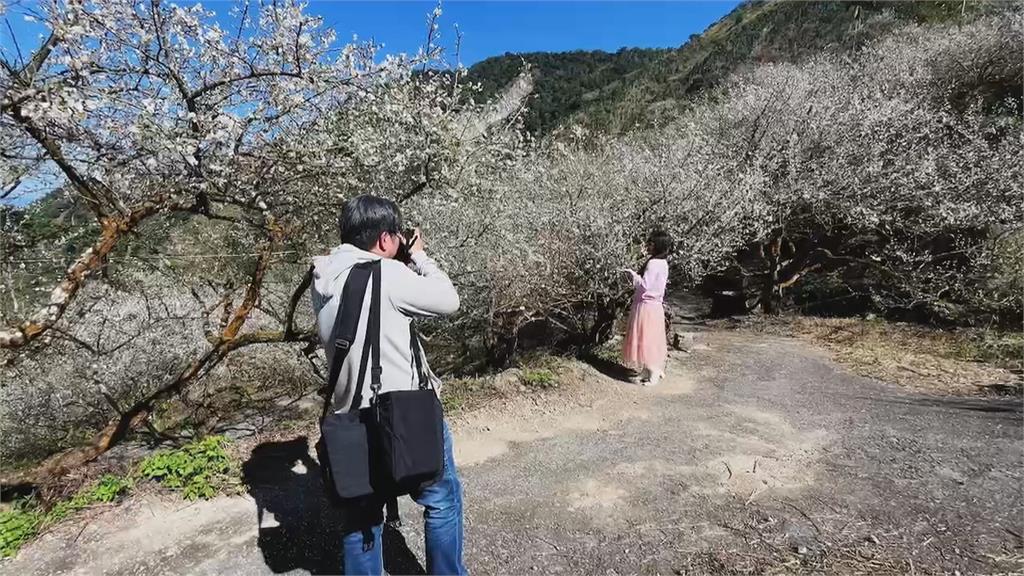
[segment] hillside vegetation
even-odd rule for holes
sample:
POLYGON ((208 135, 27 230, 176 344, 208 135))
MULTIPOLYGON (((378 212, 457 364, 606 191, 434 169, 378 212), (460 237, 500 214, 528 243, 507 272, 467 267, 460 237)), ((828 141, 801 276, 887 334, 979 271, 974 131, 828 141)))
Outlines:
POLYGON ((206 436, 232 429, 240 418, 269 425, 288 418, 290 401, 309 394, 323 381, 323 359, 308 303, 309 260, 336 245, 338 205, 357 194, 372 193, 397 201, 409 224, 423 227, 430 251, 459 288, 459 314, 424 326, 433 365, 441 374, 474 374, 514 364, 527 351, 542 349, 587 354, 609 341, 632 293, 619 270, 643 265, 643 238, 655 227, 667 228, 678 242, 671 258, 674 288, 703 286, 715 299, 716 314, 777 313, 793 306, 824 314, 867 314, 949 327, 1013 328, 1022 315, 1022 80, 1020 15, 975 3, 748 3, 678 50, 537 56, 533 75, 512 76, 522 63, 514 58, 479 64, 474 73, 495 66, 482 93, 447 74, 423 74, 439 55, 432 46, 422 61, 379 60, 370 46, 350 45, 339 62, 330 32, 295 3, 264 3, 263 18, 236 23, 246 33, 228 39, 217 14, 160 4, 161 18, 138 17, 148 4, 114 0, 88 5, 57 3, 45 24, 62 34, 27 70, 7 61, 0 77, 0 175, 41 179, 59 166, 65 182, 48 200, 4 213, 0 295, 1 458, 28 466, 0 479, 3 484, 46 482, 95 459, 135 433, 157 439, 206 436), (224 53, 254 64, 241 70, 224 53))
POLYGON ((1011 3, 995 1, 929 0, 897 2, 879 1, 801 1, 755 0, 745 2, 699 35, 694 35, 679 48, 664 50, 623 49, 613 54, 599 51, 584 52, 508 54, 483 60, 470 68, 468 79, 482 84, 484 96, 494 93, 517 75, 526 61, 536 78, 536 95, 526 115, 526 127, 535 134, 547 133, 568 122, 578 122, 597 130, 619 132, 669 121, 698 94, 721 83, 729 74, 763 63, 795 62, 824 53, 849 53, 907 23, 927 24, 954 21, 967 21, 987 12, 1012 8, 1011 3))

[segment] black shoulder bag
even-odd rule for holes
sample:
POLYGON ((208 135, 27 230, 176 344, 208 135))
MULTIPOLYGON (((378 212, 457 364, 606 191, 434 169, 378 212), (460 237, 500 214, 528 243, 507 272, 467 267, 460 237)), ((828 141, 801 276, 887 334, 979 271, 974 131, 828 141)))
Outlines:
MULTIPOLYGON (((325 490, 332 501, 362 497, 373 493, 371 481, 371 461, 366 418, 360 410, 367 355, 369 351, 370 331, 367 330, 356 388, 349 411, 342 413, 334 413, 330 409, 340 372, 356 334, 367 285, 371 275, 371 263, 361 263, 351 269, 343 289, 341 299, 332 330, 334 352, 328 373, 328 391, 321 421, 321 435, 316 445, 316 449, 322 472, 325 490)), ((370 316, 374 315, 372 298, 370 316)), ((374 291, 380 290, 375 284, 374 291)))
POLYGON ((441 405, 429 379, 423 369, 421 351, 415 331, 410 325, 411 339, 411 351, 417 371, 418 389, 392 391, 378 395, 374 389, 375 399, 371 409, 375 411, 376 433, 379 448, 375 451, 380 457, 381 486, 388 494, 401 495, 412 493, 437 481, 443 473, 443 415, 441 405))
POLYGON ((443 473, 443 419, 441 405, 422 366, 421 350, 414 330, 410 327, 412 352, 419 379, 419 389, 381 393, 380 336, 381 261, 377 260, 353 266, 346 283, 332 333, 335 349, 329 373, 329 383, 336 384, 343 363, 355 335, 368 279, 372 275, 370 311, 356 387, 350 409, 345 413, 333 413, 329 408, 333 392, 328 396, 321 425, 321 436, 317 449, 329 495, 343 499, 357 498, 373 493, 388 497, 409 494, 437 481, 443 473), (369 408, 360 410, 363 386, 368 356, 372 357, 371 388, 373 396, 369 408))

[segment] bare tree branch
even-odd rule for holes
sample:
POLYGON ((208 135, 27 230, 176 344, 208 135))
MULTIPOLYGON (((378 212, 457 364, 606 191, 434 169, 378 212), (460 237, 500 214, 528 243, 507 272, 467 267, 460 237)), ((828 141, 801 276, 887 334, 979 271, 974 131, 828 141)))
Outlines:
POLYGON ((100 238, 77 259, 65 273, 65 278, 51 291, 48 304, 18 326, 0 331, 0 348, 16 348, 23 347, 41 336, 59 320, 90 275, 104 266, 108 255, 113 251, 123 237, 136 228, 145 220, 163 210, 181 209, 181 206, 168 201, 166 196, 160 196, 132 211, 124 218, 108 217, 101 220, 100 238))

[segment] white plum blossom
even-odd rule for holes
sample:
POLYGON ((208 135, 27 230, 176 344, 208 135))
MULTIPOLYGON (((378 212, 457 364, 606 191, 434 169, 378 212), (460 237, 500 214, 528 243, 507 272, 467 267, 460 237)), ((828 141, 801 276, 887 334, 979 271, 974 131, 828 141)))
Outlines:
POLYGON ((305 292, 309 259, 335 246, 340 202, 366 192, 397 200, 409 224, 423 227, 429 249, 456 282, 464 305, 458 317, 426 327, 440 367, 484 359, 497 364, 530 345, 588 346, 605 341, 630 292, 618 269, 640 265, 642 240, 653 227, 666 228, 678 241, 671 263, 675 285, 695 285, 710 273, 733 267, 764 290, 751 298, 767 306, 810 274, 859 267, 880 307, 974 301, 984 306, 1020 306, 1020 277, 996 277, 995 271, 1020 267, 1020 93, 978 93, 978 87, 1011 85, 1021 77, 1019 18, 942 27, 909 27, 845 60, 825 55, 802 63, 756 66, 735 76, 719 90, 690 102, 675 123, 616 138, 573 126, 537 142, 521 131, 522 110, 533 85, 528 71, 487 103, 453 71, 438 72, 437 9, 428 16, 428 43, 416 58, 377 55, 377 46, 355 43, 337 47, 334 34, 297 2, 249 3, 220 20, 202 6, 122 0, 48 0, 40 4, 51 36, 35 54, 0 73, 0 193, 21 182, 60 180, 48 202, 69 204, 60 218, 46 217, 47 203, 30 206, 18 223, 2 220, 3 364, 0 423, 5 437, 20 439, 0 456, 22 458, 83 444, 87 449, 46 469, 59 471, 109 449, 108 434, 84 439, 81 434, 146 423, 167 401, 182 400, 189 424, 208 432, 220 423, 206 401, 233 383, 281 385, 301 396, 316 384, 309 367, 319 364, 305 292), (20 251, 6 248, 41 219, 59 231, 20 251))

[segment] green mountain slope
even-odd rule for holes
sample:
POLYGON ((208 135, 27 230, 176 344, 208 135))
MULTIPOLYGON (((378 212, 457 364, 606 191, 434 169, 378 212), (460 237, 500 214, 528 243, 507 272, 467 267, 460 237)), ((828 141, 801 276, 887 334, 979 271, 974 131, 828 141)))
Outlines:
POLYGON ((537 95, 526 118, 526 127, 535 133, 546 133, 570 119, 593 128, 617 132, 669 119, 689 97, 717 84, 742 67, 765 62, 795 62, 826 51, 852 51, 908 22, 922 23, 972 17, 980 11, 1011 3, 970 0, 944 0, 895 2, 868 0, 852 1, 755 0, 743 3, 700 35, 694 35, 680 48, 668 50, 622 50, 614 54, 593 52, 509 54, 484 60, 469 69, 469 80, 481 83, 486 97, 509 81, 526 61, 534 68, 537 95))
POLYGON ((521 71, 525 63, 530 64, 535 80, 535 89, 525 121, 527 129, 533 133, 549 132, 563 122, 566 117, 586 109, 595 95, 612 99, 621 98, 628 85, 618 82, 622 77, 661 60, 673 51, 669 49, 623 49, 614 53, 599 51, 576 51, 560 53, 533 53, 511 54, 485 59, 469 69, 468 80, 481 85, 484 96, 489 97, 508 85, 521 71))

